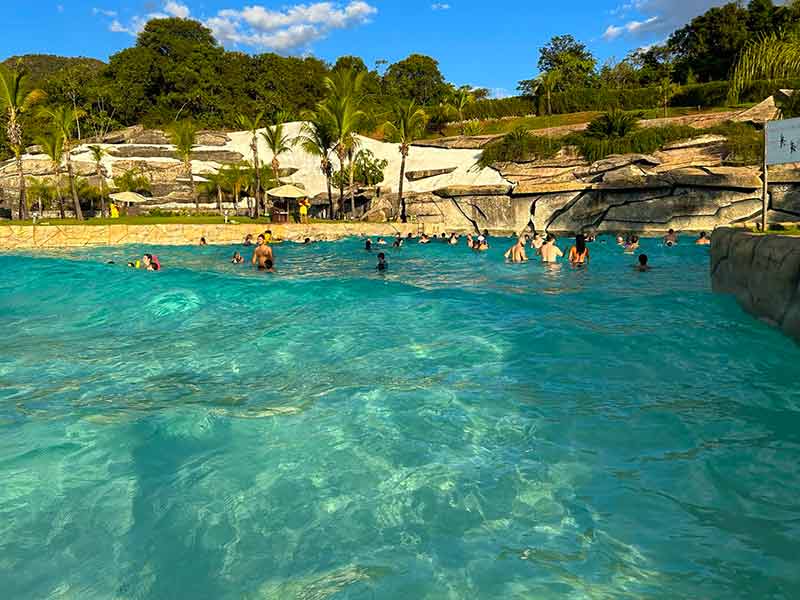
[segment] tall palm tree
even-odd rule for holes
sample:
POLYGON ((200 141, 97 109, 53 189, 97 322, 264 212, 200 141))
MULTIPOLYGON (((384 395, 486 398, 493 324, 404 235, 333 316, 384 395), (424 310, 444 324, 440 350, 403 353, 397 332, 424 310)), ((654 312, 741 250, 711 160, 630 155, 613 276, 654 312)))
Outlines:
POLYGON ((90 145, 89 149, 96 166, 96 176, 100 183, 101 218, 106 216, 106 207, 105 203, 106 193, 106 185, 104 172, 102 164, 102 158, 106 155, 106 151, 99 145, 90 145))
POLYGON ((66 160, 67 172, 71 194, 73 200, 75 215, 78 220, 83 220, 83 216, 80 204, 78 192, 75 182, 74 172, 71 157, 71 145, 72 133, 74 129, 77 118, 83 112, 79 109, 77 112, 70 106, 60 105, 55 107, 42 109, 40 114, 50 119, 54 130, 62 137, 63 151, 66 160))
POLYGON ((302 127, 300 135, 292 142, 300 145, 305 152, 320 159, 320 169, 326 179, 330 219, 334 217, 335 212, 333 200, 331 180, 332 174, 332 165, 330 156, 336 144, 336 139, 331 126, 320 114, 311 112, 305 115, 305 121, 302 127))
POLYGON ((794 78, 800 76, 800 35, 796 32, 779 32, 762 36, 746 45, 742 51, 730 77, 729 100, 732 105, 738 103, 740 94, 748 84, 756 80, 765 79, 770 80, 794 78))
POLYGON ((406 204, 403 194, 406 160, 409 154, 411 143, 423 135, 428 118, 425 112, 413 101, 407 102, 401 102, 395 105, 393 119, 385 125, 384 130, 388 137, 400 145, 399 150, 402 156, 399 184, 399 195, 401 206, 401 219, 402 223, 407 223, 406 204))
POLYGON ((53 174, 54 189, 59 203, 60 218, 66 218, 63 196, 61 192, 60 179, 60 172, 64 154, 63 143, 63 138, 59 132, 51 131, 46 134, 37 137, 35 141, 42 149, 45 154, 49 157, 53 174))
MULTIPOLYGON (((356 134, 365 117, 365 113, 361 108, 363 100, 362 89, 365 72, 356 73, 352 70, 338 70, 324 80, 330 96, 317 106, 319 114, 330 123, 336 140, 335 152, 339 160, 341 173, 344 174, 346 158, 352 156, 358 141, 356 134)), ((354 191, 351 180, 351 212, 355 213, 354 191)), ((344 198, 344 178, 340 176, 340 200, 344 198)), ((352 180, 352 163, 351 165, 351 178, 352 180)))
POLYGON ((0 108, 6 118, 6 137, 15 157, 19 189, 19 218, 24 219, 28 217, 25 182, 22 163, 23 145, 23 128, 20 118, 34 106, 45 98, 45 93, 39 89, 27 90, 26 85, 27 73, 19 64, 15 69, 9 70, 4 67, 0 67, 0 108))
POLYGON ((273 156, 271 164, 274 180, 279 183, 279 173, 280 165, 279 156, 291 150, 292 142, 289 136, 285 133, 283 123, 279 120, 272 126, 268 127, 261 134, 273 156))
POLYGON ((552 94, 561 86, 562 80, 562 73, 557 69, 552 69, 540 75, 536 80, 536 92, 540 91, 544 93, 546 97, 547 114, 552 116, 552 94))
POLYGON ((197 128, 190 120, 184 120, 174 124, 169 133, 170 142, 175 146, 175 152, 178 158, 183 162, 185 174, 188 177, 191 190, 191 194, 195 202, 196 211, 199 212, 199 197, 196 192, 195 182, 193 177, 191 159, 192 153, 197 143, 197 128))
POLYGON ((261 111, 252 119, 242 114, 238 115, 237 121, 242 128, 251 134, 251 141, 250 146, 252 153, 252 160, 255 178, 255 205, 254 218, 258 219, 262 196, 261 173, 258 149, 258 130, 261 128, 264 116, 264 111, 261 111))

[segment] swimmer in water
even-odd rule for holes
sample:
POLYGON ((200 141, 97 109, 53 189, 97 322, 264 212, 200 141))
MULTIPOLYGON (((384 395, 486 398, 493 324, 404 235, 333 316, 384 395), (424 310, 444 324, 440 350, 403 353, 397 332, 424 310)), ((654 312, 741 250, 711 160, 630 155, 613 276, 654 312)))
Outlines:
POLYGON ((233 264, 243 264, 245 259, 241 256, 240 252, 236 251, 233 256, 231 260, 232 265, 233 264))
POLYGON ((253 235, 251 234, 247 234, 244 240, 243 245, 246 246, 252 246, 253 244, 253 235))
POLYGON ((387 245, 387 243, 384 238, 380 237, 379 237, 377 241, 377 245, 387 245))
POLYGON ((671 247, 678 244, 678 236, 674 229, 670 228, 667 234, 663 239, 665 245, 671 247))
POLYGON ((578 234, 576 237, 575 245, 572 246, 569 253, 569 261, 573 266, 584 265, 589 262, 590 253, 586 245, 586 237, 582 234, 578 234))
POLYGON ((398 234, 393 244, 394 249, 395 248, 401 248, 404 242, 402 237, 398 234))
POLYGON ((648 256, 645 254, 640 254, 638 258, 638 265, 634 265, 634 269, 641 272, 649 271, 651 268, 648 263, 648 256))
POLYGON ((252 257, 252 264, 257 266, 259 270, 266 271, 271 270, 274 263, 274 258, 272 249, 266 242, 264 234, 260 234, 257 239, 257 245, 252 257), (267 261, 269 261, 269 268, 267 265, 267 261))
POLYGON ((537 254, 541 257, 542 263, 549 264, 557 263, 559 257, 563 257, 563 252, 556 244, 556 239, 554 235, 548 233, 546 240, 541 247, 537 250, 537 254))
POLYGON ((700 234, 700 237, 696 240, 695 244, 698 245, 709 245, 711 244, 711 240, 705 231, 700 234))
POLYGON ((208 245, 206 239, 203 237, 201 237, 200 240, 200 246, 206 246, 208 245))
POLYGON ((639 237, 633 234, 629 239, 624 245, 624 249, 625 253, 629 254, 633 254, 639 247, 639 237))
POLYGON ((141 260, 141 268, 142 268, 148 271, 160 271, 161 267, 160 263, 157 257, 151 254, 144 254, 141 260))
POLYGON ((505 253, 504 257, 514 263, 526 262, 528 259, 525 252, 525 238, 521 236, 518 238, 517 243, 513 246, 505 253))
POLYGON ((429 244, 431 241, 427 234, 423 233, 418 242, 418 244, 429 244))
POLYGON ((388 263, 386 262, 385 253, 378 253, 378 262, 376 266, 376 270, 380 272, 385 272, 388 268, 388 263))
POLYGON ((365 242, 365 250, 367 251, 371 251, 372 247, 372 240, 369 238, 367 238, 365 242))

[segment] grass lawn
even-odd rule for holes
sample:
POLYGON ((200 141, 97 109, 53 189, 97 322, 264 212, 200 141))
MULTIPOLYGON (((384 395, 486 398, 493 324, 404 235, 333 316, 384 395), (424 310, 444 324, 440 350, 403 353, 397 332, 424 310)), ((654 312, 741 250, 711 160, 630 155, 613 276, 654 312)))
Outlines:
MULTIPOLYGON (((545 116, 533 116, 499 120, 487 120, 481 122, 482 128, 481 134, 489 135, 507 133, 518 127, 524 127, 530 130, 542 129, 587 123, 603 113, 599 111, 573 113, 545 116)), ((731 107, 719 107, 703 109, 699 112, 697 108, 681 107, 671 107, 668 111, 668 117, 677 117, 745 109, 751 107, 753 104, 744 104, 731 107)), ((664 109, 655 109, 627 111, 632 114, 641 114, 643 119, 664 118, 664 109)), ((460 134, 460 129, 458 125, 452 124, 445 128, 445 136, 456 136, 460 134)), ((427 139, 435 139, 440 136, 436 134, 430 134, 427 139)))
MULTIPOLYGON (((138 216, 122 217, 114 219, 106 218, 91 218, 81 221, 74 219, 42 219, 36 224, 41 226, 50 225, 140 225, 171 224, 224 224, 224 217, 211 215, 201 215, 197 216, 138 216)), ((255 219, 240 217, 230 218, 229 223, 247 224, 271 224, 270 220, 263 218, 255 219)), ((23 225, 33 225, 32 220, 8 220, 0 220, 0 226, 23 225)), ((335 223, 337 222, 309 219, 309 223, 335 223)))

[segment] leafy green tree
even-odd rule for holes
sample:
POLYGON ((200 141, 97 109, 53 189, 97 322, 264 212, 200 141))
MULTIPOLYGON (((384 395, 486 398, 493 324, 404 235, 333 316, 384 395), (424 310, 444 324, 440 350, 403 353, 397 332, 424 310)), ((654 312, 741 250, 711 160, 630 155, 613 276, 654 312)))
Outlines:
POLYGON ((150 180, 145 174, 142 168, 134 167, 118 175, 113 178, 114 185, 117 190, 121 192, 129 191, 141 194, 149 193, 151 188, 150 184, 150 180))
MULTIPOLYGON (((45 202, 49 207, 58 186, 52 185, 43 178, 28 178, 27 186, 29 198, 35 199, 38 205, 38 211, 41 217, 44 213, 45 202)), ((63 201, 61 204, 61 215, 64 219, 63 205, 63 201)))
POLYGON ((240 164, 229 164, 222 167, 219 173, 222 177, 222 181, 226 190, 232 192, 234 207, 238 212, 238 207, 243 189, 248 185, 248 181, 250 177, 249 169, 240 164))
MULTIPOLYGON (((356 154, 353 162, 354 166, 354 182, 363 185, 370 186, 374 186, 384 181, 385 177, 384 172, 389 163, 386 159, 378 159, 370 149, 361 149, 356 154)), ((333 181, 338 185, 339 180, 349 178, 349 169, 348 172, 337 171, 332 177, 333 181)))
POLYGON ((304 123, 301 129, 300 136, 295 139, 293 143, 299 144, 305 152, 320 159, 320 169, 326 180, 330 219, 335 215, 332 191, 332 166, 330 158, 337 142, 332 125, 317 113, 311 112, 304 115, 304 123))
POLYGON ((176 157, 183 162, 185 175, 188 177, 191 190, 191 195, 195 202, 196 211, 199 212, 199 197, 196 190, 192 169, 192 153, 197 143, 197 127, 190 121, 177 121, 169 131, 170 142, 175 146, 176 157))
POLYGON ((75 181, 75 177, 71 157, 71 149, 73 132, 78 118, 82 114, 80 108, 77 113, 73 108, 69 106, 60 105, 50 108, 44 108, 39 112, 42 116, 50 119, 52 128, 62 137, 63 150, 66 163, 68 179, 76 217, 79 221, 83 221, 83 214, 81 209, 79 196, 75 181))
POLYGON ((703 82, 725 79, 730 71, 736 57, 751 37, 747 24, 748 20, 748 11, 733 2, 720 7, 715 7, 695 18, 688 24, 671 35, 668 41, 668 48, 676 57, 676 76, 683 82, 690 67, 697 79, 703 82))
POLYGON ((9 70, 4 67, 0 67, 0 108, 6 120, 6 138, 15 156, 19 189, 19 219, 26 219, 28 215, 22 159, 22 155, 24 150, 22 117, 45 98, 45 93, 39 89, 29 89, 26 84, 27 74, 22 66, 18 65, 15 69, 9 70))
POLYGON ((438 62, 431 57, 418 54, 412 54, 408 58, 391 65, 384 76, 384 83, 390 94, 396 98, 408 100, 413 100, 418 104, 423 106, 433 104, 444 98, 447 92, 447 87, 439 68, 438 62))
POLYGON ((210 196, 216 196, 217 200, 218 210, 222 215, 223 211, 223 199, 227 183, 226 178, 223 172, 217 172, 219 173, 205 174, 204 177, 207 181, 201 184, 201 189, 210 196))
POLYGON ((90 145, 89 148, 91 155, 96 167, 96 176, 100 182, 100 186, 99 190, 100 194, 101 213, 101 217, 106 217, 106 197, 107 193, 106 188, 104 169, 102 165, 102 159, 107 153, 100 145, 90 145))
POLYGON ((37 137, 35 141, 41 148, 44 153, 48 156, 52 170, 54 190, 58 201, 61 219, 65 219, 65 210, 63 196, 61 192, 60 179, 60 174, 61 166, 64 156, 63 137, 59 131, 51 130, 44 134, 37 137))
POLYGON ((596 59, 584 44, 577 42, 572 35, 555 36, 544 46, 539 51, 540 55, 538 66, 540 72, 544 73, 556 70, 560 72, 564 83, 571 87, 588 87, 590 83, 596 67, 596 59))
POLYGON ((254 218, 259 218, 259 213, 262 200, 262 192, 261 171, 258 150, 258 132, 261 128, 263 123, 264 113, 262 110, 254 118, 250 118, 245 115, 240 114, 237 119, 239 126, 251 134, 251 141, 250 146, 251 150, 255 181, 255 201, 254 218))
POLYGON ((664 111, 664 118, 668 117, 668 109, 670 102, 680 89, 680 87, 675 84, 668 78, 663 78, 659 84, 659 92, 660 104, 664 111))
POLYGON ((399 183, 399 196, 401 207, 401 219, 402 223, 407 223, 406 204, 403 193, 406 161, 410 151, 411 143, 423 135, 427 122, 427 114, 412 101, 408 102, 402 102, 395 105, 393 119, 385 125, 385 131, 389 138, 399 144, 399 149, 401 156, 401 165, 399 183))

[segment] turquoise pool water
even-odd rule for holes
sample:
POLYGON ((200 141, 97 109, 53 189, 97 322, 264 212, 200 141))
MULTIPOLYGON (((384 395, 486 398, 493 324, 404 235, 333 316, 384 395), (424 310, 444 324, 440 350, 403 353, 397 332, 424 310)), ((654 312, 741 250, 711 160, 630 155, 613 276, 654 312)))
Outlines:
POLYGON ((359 241, 277 248, 279 273, 269 276, 227 263, 234 248, 114 248, 33 256, 0 254, 0 591, 8 599, 558 599, 786 599, 800 597, 800 390, 797 382, 800 347, 742 312, 732 299, 709 293, 708 249, 685 245, 670 249, 645 240, 655 271, 637 274, 615 245, 595 243, 590 269, 547 271, 537 264, 507 265, 501 260, 507 239, 482 256, 440 244, 387 251, 391 271, 381 276, 359 241), (116 264, 153 249, 166 267, 162 273, 135 272, 116 264))

